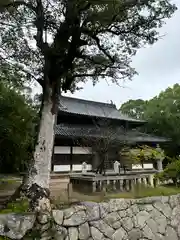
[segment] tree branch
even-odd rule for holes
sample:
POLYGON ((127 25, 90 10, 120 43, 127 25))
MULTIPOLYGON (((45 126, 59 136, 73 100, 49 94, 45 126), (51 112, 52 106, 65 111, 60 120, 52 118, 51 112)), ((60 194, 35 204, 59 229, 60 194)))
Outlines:
POLYGON ((96 42, 98 47, 111 61, 112 62, 114 63, 114 58, 105 50, 107 49, 105 49, 100 45, 100 41, 98 37, 95 35, 92 36, 92 37, 96 42))
POLYGON ((87 60, 91 63, 97 65, 102 67, 100 68, 104 67, 104 72, 107 68, 111 68, 115 69, 118 68, 114 66, 112 62, 108 61, 110 62, 107 62, 107 64, 105 64, 99 61, 96 61, 94 58, 87 55, 84 55, 80 53, 79 54, 77 57, 83 59, 83 60, 87 60))
POLYGON ((82 31, 85 35, 86 34, 94 40, 95 40, 96 43, 100 51, 102 51, 107 58, 113 63, 114 63, 114 59, 107 51, 107 50, 102 47, 100 43, 100 39, 95 34, 89 30, 84 28, 82 31))
POLYGON ((9 22, 0 21, 0 25, 4 26, 3 27, 7 26, 12 27, 16 27, 16 25, 15 24, 7 23, 9 22))
POLYGON ((98 76, 105 77, 109 75, 106 74, 76 74, 71 77, 75 78, 86 77, 91 77, 98 76))
POLYGON ((15 67, 13 68, 18 68, 18 70, 24 72, 26 74, 27 74, 36 81, 43 87, 44 85, 44 83, 42 79, 40 78, 36 78, 29 70, 24 68, 20 63, 16 64, 18 63, 13 64, 12 62, 8 60, 4 57, 1 55, 0 56, 0 60, 2 60, 8 64, 10 66, 15 67))
POLYGON ((36 11, 36 19, 35 24, 37 28, 37 34, 35 38, 37 43, 37 45, 41 50, 44 54, 43 42, 43 38, 44 22, 44 11, 43 7, 42 2, 41 0, 36 0, 37 4, 36 11))

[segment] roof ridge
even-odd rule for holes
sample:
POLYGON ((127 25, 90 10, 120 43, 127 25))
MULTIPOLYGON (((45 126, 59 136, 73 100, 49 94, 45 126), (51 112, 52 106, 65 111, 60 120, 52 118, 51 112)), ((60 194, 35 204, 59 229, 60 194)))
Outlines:
POLYGON ((103 105, 105 105, 109 107, 116 108, 114 109, 118 110, 116 107, 116 105, 111 103, 107 103, 96 101, 90 100, 79 98, 72 97, 66 96, 61 95, 61 97, 65 98, 63 99, 68 99, 77 101, 81 102, 92 103, 103 105))

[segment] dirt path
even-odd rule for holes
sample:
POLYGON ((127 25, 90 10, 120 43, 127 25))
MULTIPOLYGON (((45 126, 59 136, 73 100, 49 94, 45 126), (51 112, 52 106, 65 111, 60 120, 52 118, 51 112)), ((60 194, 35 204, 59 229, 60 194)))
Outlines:
MULTIPOLYGON (((21 183, 21 179, 19 178, 10 178, 8 177, 4 178, 3 176, 3 180, 7 178, 12 180, 16 182, 11 184, 5 185, 1 184, 0 193, 0 209, 2 205, 2 204, 7 201, 9 197, 13 194, 16 189, 21 183)), ((67 178, 65 179, 60 179, 56 178, 58 179, 51 179, 50 185, 51 197, 56 198, 63 194, 67 195, 67 188, 68 182, 69 182, 67 178)))

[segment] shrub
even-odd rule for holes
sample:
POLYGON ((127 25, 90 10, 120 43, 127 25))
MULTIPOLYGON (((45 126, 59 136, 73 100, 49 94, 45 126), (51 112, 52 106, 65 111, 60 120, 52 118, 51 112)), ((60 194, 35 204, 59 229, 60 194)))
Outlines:
POLYGON ((163 181, 172 180, 175 185, 177 185, 180 181, 180 159, 178 158, 179 159, 175 158, 177 159, 172 159, 171 161, 166 167, 163 172, 159 173, 156 177, 161 181, 163 181))

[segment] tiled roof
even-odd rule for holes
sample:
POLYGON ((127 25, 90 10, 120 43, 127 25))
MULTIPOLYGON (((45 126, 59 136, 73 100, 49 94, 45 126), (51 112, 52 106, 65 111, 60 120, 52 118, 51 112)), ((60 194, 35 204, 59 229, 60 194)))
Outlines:
POLYGON ((62 137, 77 138, 85 138, 89 137, 94 138, 108 138, 109 134, 111 136, 111 140, 133 142, 156 142, 154 143, 166 142, 169 140, 161 137, 154 136, 136 131, 125 131, 124 129, 120 128, 112 128, 109 130, 104 128, 98 128, 95 126, 91 126, 83 125, 85 126, 79 125, 74 125, 60 124, 62 125, 57 125, 55 130, 56 136, 62 137))
POLYGON ((117 110, 116 106, 114 104, 110 104, 106 103, 92 101, 81 99, 73 98, 69 97, 61 96, 59 110, 63 112, 73 113, 75 114, 91 116, 98 117, 102 117, 112 119, 123 120, 127 121, 140 123, 144 123, 145 121, 135 119, 131 118, 126 115, 122 114, 121 112, 117 110))

